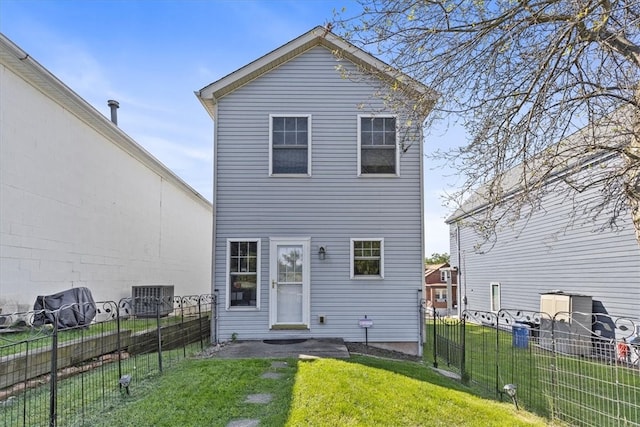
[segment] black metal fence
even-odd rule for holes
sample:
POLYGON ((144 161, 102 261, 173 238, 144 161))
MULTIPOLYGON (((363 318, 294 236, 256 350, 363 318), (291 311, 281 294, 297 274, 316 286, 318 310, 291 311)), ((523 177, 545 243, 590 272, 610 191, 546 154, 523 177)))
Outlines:
POLYGON ((520 310, 500 310, 499 312, 465 311, 460 319, 440 317, 436 315, 427 321, 425 349, 425 360, 432 360, 435 367, 445 368, 458 372, 463 380, 480 387, 502 399, 511 400, 507 393, 514 385, 516 392, 515 400, 522 407, 547 417, 564 421, 577 426, 640 426, 640 322, 636 319, 618 318, 603 314, 561 312, 553 316, 543 313, 520 310))
POLYGON ((212 294, 159 298, 147 297, 95 303, 96 317, 90 324, 68 327, 60 326, 58 319, 85 312, 86 306, 78 304, 67 305, 57 310, 44 310, 3 315, 0 331, 0 426, 38 426, 47 425, 82 426, 90 411, 106 408, 116 400, 135 390, 139 382, 175 365, 180 360, 200 351, 211 343, 211 330, 215 330, 216 300, 212 294), (48 319, 43 326, 37 326, 43 318, 48 319))

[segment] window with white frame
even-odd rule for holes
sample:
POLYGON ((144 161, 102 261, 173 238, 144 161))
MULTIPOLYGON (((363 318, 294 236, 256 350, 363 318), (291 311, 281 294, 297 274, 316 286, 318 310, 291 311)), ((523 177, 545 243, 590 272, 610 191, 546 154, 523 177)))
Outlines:
POLYGON ((270 115, 270 175, 285 174, 297 174, 310 175, 310 164, 311 152, 310 148, 311 134, 311 115, 270 115))
POLYGON ((444 283, 445 282, 447 282, 449 275, 448 277, 449 271, 447 270, 440 270, 440 281, 444 283))
POLYGON ((399 170, 398 165, 397 135, 396 122, 396 116, 378 116, 358 115, 358 175, 371 174, 398 174, 399 170))
POLYGON ((496 312, 501 309, 500 283, 496 282, 492 282, 490 285, 490 299, 491 311, 496 312))
POLYGON ((436 302, 446 302, 447 300, 447 289, 442 289, 439 288, 435 289, 435 294, 436 302))
POLYGON ((351 239, 351 278, 384 278, 384 240, 379 237, 374 239, 351 239))
POLYGON ((259 275, 260 267, 260 239, 229 239, 227 242, 227 302, 227 308, 259 308, 259 297, 260 279, 259 275))

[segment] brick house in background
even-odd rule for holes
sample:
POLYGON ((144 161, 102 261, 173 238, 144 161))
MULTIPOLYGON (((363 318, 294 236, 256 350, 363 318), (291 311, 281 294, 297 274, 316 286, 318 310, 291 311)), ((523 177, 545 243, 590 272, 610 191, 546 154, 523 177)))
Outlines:
POLYGON ((447 306, 447 293, 448 275, 451 275, 451 309, 455 309, 458 303, 457 298, 458 293, 457 280, 457 274, 456 270, 451 268, 449 263, 441 263, 437 264, 425 264, 425 298, 429 309, 434 308, 441 314, 446 314, 447 306))

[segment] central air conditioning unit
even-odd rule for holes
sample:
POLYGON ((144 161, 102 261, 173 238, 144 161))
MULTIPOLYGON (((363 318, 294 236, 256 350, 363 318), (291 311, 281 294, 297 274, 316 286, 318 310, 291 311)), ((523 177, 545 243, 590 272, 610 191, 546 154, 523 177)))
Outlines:
POLYGON ((132 305, 133 315, 137 317, 155 317, 159 314, 162 317, 168 316, 173 310, 174 285, 139 285, 137 286, 132 286, 132 305))
POLYGON ((592 349, 592 297, 583 295, 554 291, 541 294, 540 307, 540 312, 543 313, 540 326, 539 341, 541 347, 547 350, 554 349, 560 353, 583 356, 590 356, 592 349))

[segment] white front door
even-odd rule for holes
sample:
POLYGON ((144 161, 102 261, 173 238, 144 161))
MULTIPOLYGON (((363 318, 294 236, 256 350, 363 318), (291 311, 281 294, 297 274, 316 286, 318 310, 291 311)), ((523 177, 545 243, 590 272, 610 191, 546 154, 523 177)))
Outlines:
POLYGON ((270 245, 270 327, 274 329, 306 329, 309 325, 309 268, 310 238, 271 238, 270 245))

